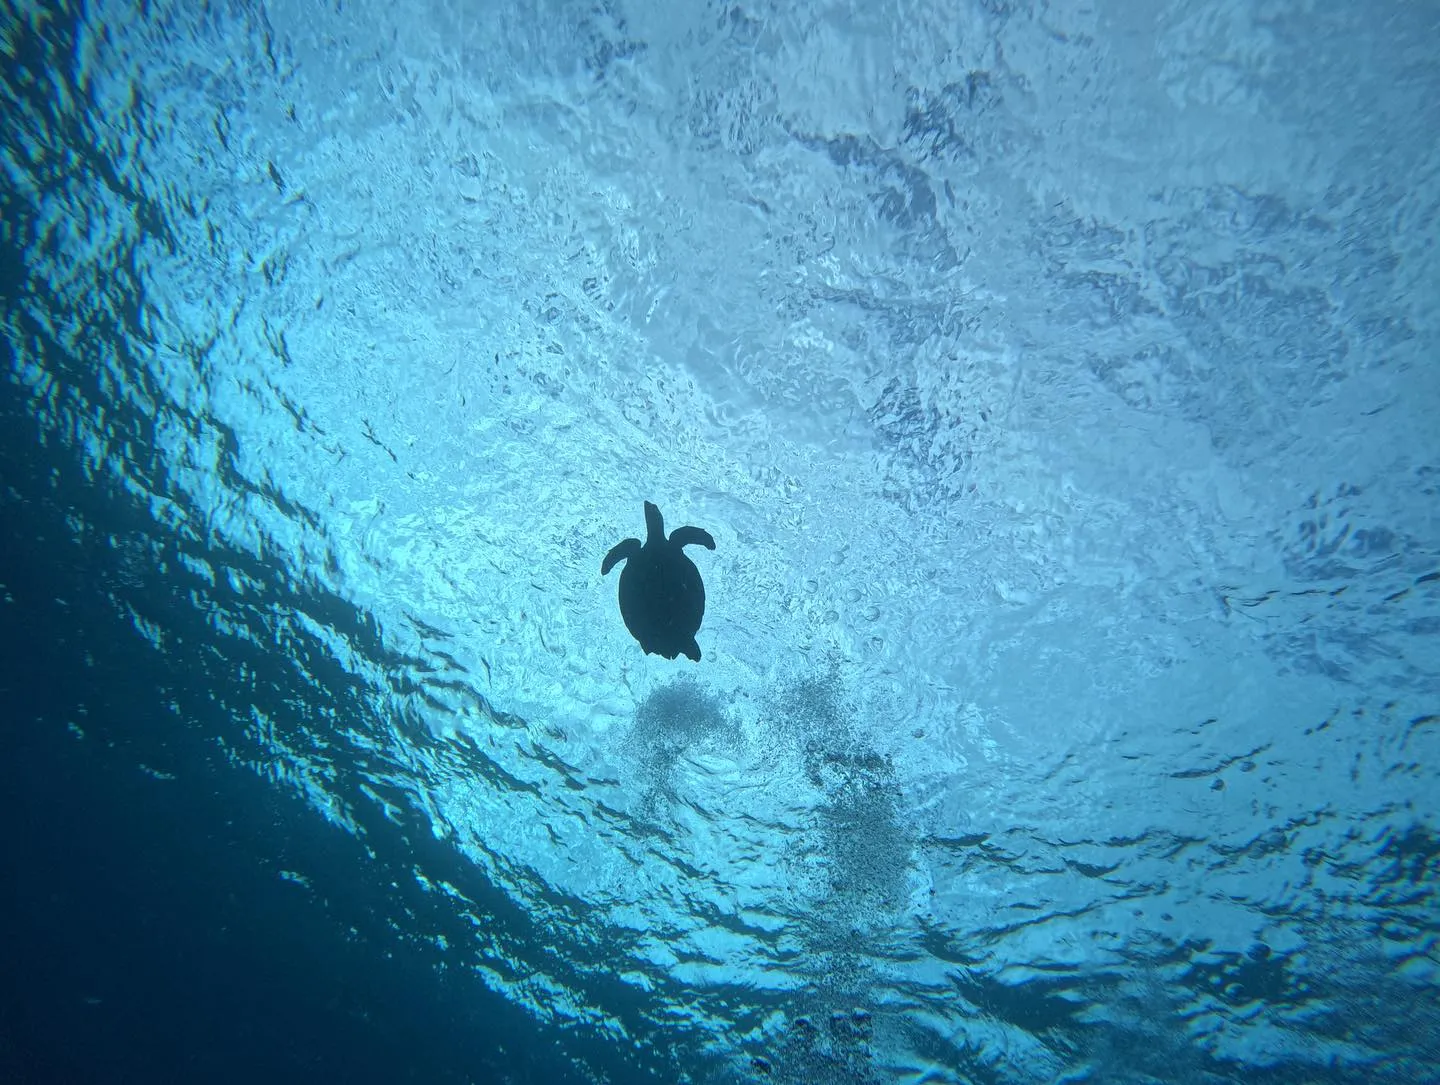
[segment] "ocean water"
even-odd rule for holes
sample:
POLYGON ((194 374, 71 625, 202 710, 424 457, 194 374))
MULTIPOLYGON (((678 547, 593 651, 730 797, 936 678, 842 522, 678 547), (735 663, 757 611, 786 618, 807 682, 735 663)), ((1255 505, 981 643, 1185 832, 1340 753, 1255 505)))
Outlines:
POLYGON ((1422 2, 639 0, 0 3, 0 470, 4 855, 0 1077, 7 1081, 357 1081, 667 1083, 1390 1083, 1440 1081, 1440 7, 1422 2), (708 590, 699 664, 644 655, 623 627, 603 554, 643 528, 643 501, 714 535, 715 551, 691 550, 708 590))

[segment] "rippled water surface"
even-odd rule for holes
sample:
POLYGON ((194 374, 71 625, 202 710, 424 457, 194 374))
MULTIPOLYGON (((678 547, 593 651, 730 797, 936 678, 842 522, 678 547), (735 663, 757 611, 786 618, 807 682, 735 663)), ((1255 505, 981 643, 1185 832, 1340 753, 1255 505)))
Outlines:
MULTIPOLYGON (((1440 1078, 1440 369, 1440 18, 1430 3, 852 2, 3 3, 3 382, 42 446, 127 514, 72 511, 68 529, 96 554, 95 581, 157 658, 183 659, 207 704, 206 739, 416 880, 433 906, 387 916, 399 942, 479 980, 544 1028, 577 1038, 576 1080, 730 1082, 1412 1082, 1440 1078), (709 593, 698 664, 643 655, 622 626, 601 556, 643 527, 642 501, 714 534, 716 551, 692 550, 709 593)), ((275 874, 325 899, 325 873, 277 867, 275 874)))

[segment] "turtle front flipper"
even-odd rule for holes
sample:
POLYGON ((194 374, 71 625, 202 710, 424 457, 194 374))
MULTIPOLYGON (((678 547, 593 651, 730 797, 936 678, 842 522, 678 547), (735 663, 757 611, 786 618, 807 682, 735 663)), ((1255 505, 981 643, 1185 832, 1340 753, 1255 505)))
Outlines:
POLYGON ((673 544, 679 547, 694 544, 701 545, 713 551, 716 547, 713 537, 705 530, 694 526, 684 526, 671 533, 670 540, 673 544))
POLYGON ((638 539, 628 538, 623 540, 610 550, 602 561, 601 571, 602 576, 607 575, 617 562, 637 557, 641 553, 642 547, 638 539))

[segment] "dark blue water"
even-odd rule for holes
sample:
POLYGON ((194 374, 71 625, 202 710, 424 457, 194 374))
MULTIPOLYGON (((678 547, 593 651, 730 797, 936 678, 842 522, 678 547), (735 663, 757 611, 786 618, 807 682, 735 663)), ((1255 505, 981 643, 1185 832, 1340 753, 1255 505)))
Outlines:
POLYGON ((1420 1082, 1440 1079, 1440 438, 1438 23, 1426 6, 878 4, 21 4, 4 0, 0 226, 0 762, 5 796, 0 1081, 833 1082, 1420 1082), (701 664, 644 656, 625 631, 601 556, 642 527, 642 500, 711 532, 701 664))
MULTIPOLYGON (((133 507, 87 485, 72 465, 39 449, 32 424, 7 398, 4 415, 6 491, 0 552, 6 589, 0 679, 6 702, 0 752, 9 828, 4 835, 3 1001, 0 1005, 0 1080, 15 1082, 345 1080, 439 1082, 592 1080, 572 1064, 606 1069, 619 1080, 651 1080, 648 1062, 579 1038, 549 1035, 519 1010, 447 966, 440 953, 416 945, 415 933, 463 938, 467 927, 415 885, 413 870, 423 866, 477 896, 493 925, 531 926, 424 832, 417 837, 381 818, 366 819, 364 843, 316 818, 301 801, 237 765, 220 739, 232 721, 225 702, 240 693, 222 673, 235 661, 214 658, 203 616, 192 608, 183 579, 130 588, 127 603, 168 623, 173 647, 161 656, 144 646, 106 588, 116 574, 114 550, 85 541, 101 526, 145 530, 133 507), (276 875, 291 867, 312 872, 305 886, 276 875)), ((305 697, 283 668, 256 668, 261 700, 305 697)))

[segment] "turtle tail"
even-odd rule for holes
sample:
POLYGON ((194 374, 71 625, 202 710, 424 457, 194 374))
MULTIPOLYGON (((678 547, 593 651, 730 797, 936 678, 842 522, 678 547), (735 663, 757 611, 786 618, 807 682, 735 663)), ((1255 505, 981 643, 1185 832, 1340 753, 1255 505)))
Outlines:
POLYGON ((644 506, 647 528, 647 544, 653 543, 658 545, 664 542, 665 534, 663 518, 657 506, 651 502, 645 501, 644 506))

